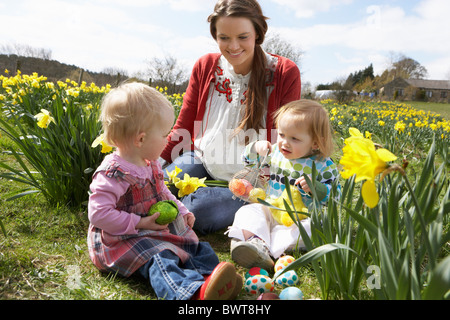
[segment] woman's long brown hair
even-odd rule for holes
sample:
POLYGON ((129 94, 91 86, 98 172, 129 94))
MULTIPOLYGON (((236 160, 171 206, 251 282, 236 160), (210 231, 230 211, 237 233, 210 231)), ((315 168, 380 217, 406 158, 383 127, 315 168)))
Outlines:
POLYGON ((252 67, 252 71, 249 82, 249 87, 247 92, 246 107, 243 117, 238 127, 235 132, 237 134, 240 130, 255 129, 257 133, 263 127, 262 120, 266 111, 267 96, 266 85, 266 69, 267 63, 264 51, 261 46, 264 41, 268 26, 266 21, 268 18, 264 16, 260 4, 255 0, 219 0, 216 4, 213 13, 207 18, 210 25, 210 32, 214 39, 217 40, 217 30, 216 26, 217 20, 221 17, 243 17, 251 20, 256 32, 256 40, 255 49, 252 67))

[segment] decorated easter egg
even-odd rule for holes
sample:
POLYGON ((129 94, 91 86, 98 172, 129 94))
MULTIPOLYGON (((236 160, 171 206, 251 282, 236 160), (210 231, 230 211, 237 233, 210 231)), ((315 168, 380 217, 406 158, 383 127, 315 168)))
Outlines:
POLYGON ((295 260, 295 258, 289 255, 287 255, 279 258, 275 264, 274 268, 275 272, 276 272, 283 269, 295 260))
POLYGON ((251 202, 258 203, 258 198, 264 200, 266 199, 266 195, 265 191, 261 188, 255 188, 251 190, 249 194, 249 199, 251 202))
POLYGON ((241 179, 233 178, 229 183, 229 188, 230 190, 235 196, 247 198, 252 190, 253 188, 252 184, 247 180, 245 179, 241 179))
POLYGON ((279 296, 281 300, 303 300, 303 293, 299 288, 295 287, 288 287, 284 289, 283 289, 280 294, 279 296))
POLYGON ((275 283, 284 287, 293 286, 299 283, 299 278, 297 274, 294 270, 290 270, 277 277, 275 283))
POLYGON ((247 278, 257 275, 262 275, 269 276, 269 274, 266 270, 259 267, 253 267, 247 271, 245 275, 245 279, 249 279, 247 278))
POLYGON ((279 296, 277 294, 270 292, 268 293, 264 293, 260 295, 257 299, 258 300, 280 300, 279 296))
POLYGON ((246 189, 245 190, 244 197, 248 197, 253 188, 252 184, 247 180, 245 179, 241 179, 241 180, 244 185, 246 189))
POLYGON ((247 279, 246 279, 244 288, 247 293, 256 294, 254 295, 259 294, 271 292, 274 290, 274 283, 270 277, 263 275, 258 275, 252 276, 247 279))
POLYGON ((232 193, 236 196, 243 196, 246 192, 246 186, 241 179, 232 179, 229 183, 229 188, 232 193))
POLYGON ((177 205, 175 201, 171 200, 163 200, 153 204, 149 210, 149 215, 153 215, 154 213, 159 212, 160 216, 154 221, 157 223, 163 225, 170 223, 175 220, 179 212, 178 206, 177 205))

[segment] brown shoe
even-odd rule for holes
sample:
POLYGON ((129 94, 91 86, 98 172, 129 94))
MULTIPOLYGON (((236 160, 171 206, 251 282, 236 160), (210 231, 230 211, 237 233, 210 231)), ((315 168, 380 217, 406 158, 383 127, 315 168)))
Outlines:
MULTIPOLYGON (((237 277, 236 270, 232 263, 226 262, 220 262, 215 268, 211 274, 205 279, 205 283, 201 286, 199 294, 199 300, 227 300, 235 298, 236 290, 237 277)), ((241 288, 242 286, 242 278, 241 280, 241 288)))
POLYGON ((235 288, 233 292, 230 297, 230 300, 235 300, 241 291, 243 286, 243 280, 241 276, 237 272, 236 274, 236 281, 235 288))

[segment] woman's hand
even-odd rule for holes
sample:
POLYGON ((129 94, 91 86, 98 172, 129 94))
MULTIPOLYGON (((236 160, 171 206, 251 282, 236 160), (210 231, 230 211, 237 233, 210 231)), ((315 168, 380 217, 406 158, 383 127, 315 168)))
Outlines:
POLYGON ((261 156, 265 156, 269 153, 272 152, 272 146, 270 142, 268 141, 257 141, 254 146, 256 152, 261 156))
POLYGON ((165 229, 169 230, 168 229, 168 224, 162 225, 158 224, 155 220, 160 216, 160 212, 156 212, 156 213, 150 216, 142 217, 136 226, 136 229, 143 229, 157 231, 162 231, 165 229))

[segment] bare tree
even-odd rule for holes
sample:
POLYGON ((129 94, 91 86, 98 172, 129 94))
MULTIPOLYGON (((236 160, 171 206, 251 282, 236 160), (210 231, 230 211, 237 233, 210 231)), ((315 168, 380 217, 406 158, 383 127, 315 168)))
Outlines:
POLYGON ((119 76, 117 75, 128 77, 128 72, 124 69, 122 69, 114 67, 107 67, 103 69, 102 72, 103 73, 113 76, 119 76))
POLYGON ((268 35, 263 43, 263 47, 265 51, 270 53, 279 55, 287 58, 291 60, 298 65, 299 65, 301 61, 301 57, 303 56, 304 52, 300 49, 296 47, 286 40, 281 37, 278 33, 273 33, 268 35))
POLYGON ((169 93, 176 93, 180 90, 182 85, 188 80, 188 74, 185 70, 183 66, 179 65, 179 64, 176 58, 170 55, 167 55, 163 58, 159 58, 155 57, 151 59, 148 63, 147 74, 150 80, 151 85, 155 86, 166 87, 168 88, 169 93))
POLYGON ((391 65, 389 69, 389 74, 390 72, 392 78, 402 77, 407 79, 411 78, 412 79, 422 79, 427 77, 428 73, 427 69, 415 60, 402 54, 391 53, 391 65))
POLYGON ((29 45, 14 43, 16 44, 9 44, 0 46, 0 53, 9 55, 14 54, 18 56, 37 58, 46 60, 50 60, 52 56, 52 52, 50 49, 40 48, 36 48, 29 45))

